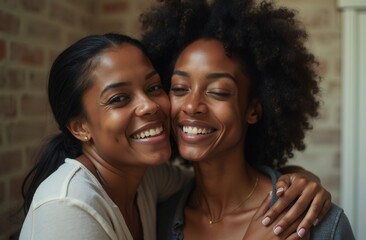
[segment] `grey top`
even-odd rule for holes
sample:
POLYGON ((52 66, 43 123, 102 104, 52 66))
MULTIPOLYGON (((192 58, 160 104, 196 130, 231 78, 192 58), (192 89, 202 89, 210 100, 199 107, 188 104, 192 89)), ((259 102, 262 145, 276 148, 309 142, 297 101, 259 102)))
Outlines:
MULTIPOLYGON (((195 186, 194 178, 186 185, 187 186, 164 202, 158 205, 158 214, 157 239, 162 240, 180 240, 184 239, 183 232, 182 233, 184 222, 184 206, 195 186)), ((343 239, 351 240, 355 239, 349 222, 343 210, 334 204, 332 204, 330 210, 321 222, 315 227, 311 228, 311 239, 322 240, 345 240, 343 239)), ((279 172, 267 167, 261 167, 259 170, 271 177, 273 192, 276 192, 276 183, 281 174, 279 172)), ((271 206, 277 201, 278 197, 274 193, 273 196, 271 206)))

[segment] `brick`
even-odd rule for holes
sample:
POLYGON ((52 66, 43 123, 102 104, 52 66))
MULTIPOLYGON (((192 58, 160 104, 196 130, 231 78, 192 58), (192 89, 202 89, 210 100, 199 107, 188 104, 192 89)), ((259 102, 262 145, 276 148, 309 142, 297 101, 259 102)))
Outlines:
POLYGON ((46 95, 47 89, 47 81, 48 81, 46 72, 40 71, 30 71, 29 74, 28 79, 29 77, 29 86, 31 89, 38 90, 45 93, 46 95))
POLYGON ((100 33, 113 32, 125 32, 125 27, 123 22, 124 21, 103 20, 105 21, 99 21, 98 26, 98 30, 100 33))
POLYGON ((44 62, 44 53, 42 49, 38 47, 31 46, 23 43, 16 42, 12 42, 11 44, 10 53, 10 60, 13 61, 23 63, 27 65, 39 66, 43 64, 44 62))
POLYGON ((19 32, 20 22, 19 18, 16 16, 12 14, 0 10, 0 32, 3 32, 12 34, 16 34, 19 32))
POLYGON ((72 0, 68 0, 69 3, 73 5, 73 6, 78 8, 78 11, 82 11, 87 13, 90 14, 94 14, 95 12, 95 1, 85 0, 76 0, 78 1, 72 0))
POLYGON ((25 168, 28 171, 36 164, 37 158, 40 151, 43 146, 40 145, 42 145, 40 141, 40 144, 37 146, 27 146, 25 153, 26 153, 25 162, 25 168))
POLYGON ((6 204, 4 204, 4 209, 0 214, 0 239, 19 239, 17 238, 10 238, 10 236, 20 229, 22 225, 24 218, 21 213, 17 214, 19 210, 20 204, 19 200, 16 202, 6 202, 6 204), (17 205, 14 204, 16 203, 17 205))
MULTIPOLYGON (((18 211, 20 206, 20 202, 18 201, 16 202, 11 202, 4 204, 6 207, 0 214, 0 239, 13 239, 13 238, 10 238, 10 234, 11 235, 21 228, 22 224, 21 217, 22 214, 16 214, 18 211), (19 205, 14 206, 14 203, 16 203, 19 205)), ((18 239, 19 238, 15 238, 14 239, 18 239)))
POLYGON ((13 9, 17 8, 18 4, 18 1, 10 0, 0 0, 0 6, 3 8, 9 9, 13 9))
POLYGON ((304 17, 303 21, 306 27, 312 30, 317 29, 328 29, 331 24, 331 16, 330 9, 324 8, 320 8, 315 10, 311 9, 311 12, 307 12, 306 16, 304 17))
POLYGON ((320 130, 310 132, 309 136, 312 144, 318 145, 322 144, 323 145, 339 145, 340 143, 340 130, 338 129, 318 129, 320 130))
POLYGON ((5 59, 6 55, 6 48, 5 41, 2 39, 0 39, 0 61, 4 59, 5 59))
MULTIPOLYGON (((68 33, 66 38, 67 40, 67 44, 70 45, 74 43, 85 36, 86 35, 80 32, 70 32, 72 33, 68 33)), ((60 52, 58 51, 53 51, 52 53, 51 51, 50 58, 53 62, 57 56, 58 56, 60 52)), ((90 26, 90 23, 89 24, 90 26)))
POLYGON ((74 25, 76 21, 76 17, 75 13, 68 8, 61 2, 52 1, 51 3, 50 1, 50 14, 49 16, 53 19, 55 19, 64 24, 68 26, 72 26, 74 25))
POLYGON ((45 20, 29 20, 27 23, 26 30, 26 34, 30 37, 36 39, 45 40, 49 44, 58 44, 62 41, 61 34, 61 29, 53 24, 48 22, 45 20))
POLYGON ((323 48, 329 48, 334 49, 335 47, 340 50, 340 38, 341 40, 340 32, 331 32, 324 31, 320 32, 312 34, 309 40, 313 46, 320 46, 323 48))
POLYGON ((37 13, 44 12, 44 11, 46 7, 46 1, 44 0, 22 0, 21 3, 24 9, 28 10, 28 11, 37 13))
POLYGON ((21 189, 22 183, 24 179, 24 176, 16 176, 11 178, 9 183, 10 189, 9 195, 10 199, 11 200, 15 202, 19 201, 21 198, 21 189))
POLYGON ((6 192, 4 191, 6 191, 5 184, 4 182, 0 182, 0 204, 3 204, 5 200, 6 196, 6 192))
POLYGON ((315 67, 315 70, 319 76, 323 77, 327 74, 328 74, 329 69, 328 62, 326 60, 322 59, 318 60, 319 63, 320 64, 315 67))
MULTIPOLYGON (((94 17, 95 16, 86 15, 88 16, 79 16, 78 21, 79 24, 81 29, 82 29, 86 32, 80 32, 80 31, 73 33, 75 34, 69 34, 71 35, 78 36, 78 38, 69 38, 67 39, 77 40, 86 35, 86 33, 94 32, 95 25, 96 26, 97 26, 96 22, 99 20, 94 17)), ((67 42, 71 43, 70 41, 67 42)))
POLYGON ((102 3, 101 8, 102 13, 113 14, 117 14, 125 12, 128 10, 128 3, 126 2, 115 1, 115 2, 106 3, 102 3))
POLYGON ((5 134, 7 141, 11 144, 15 143, 18 144, 28 142, 33 142, 38 141, 44 137, 46 132, 47 126, 41 121, 21 121, 19 122, 14 122, 7 124, 6 128, 5 129, 5 134))
POLYGON ((18 170, 22 168, 22 155, 20 151, 9 151, 0 152, 0 175, 7 174, 12 174, 10 173, 15 172, 18 170))
POLYGON ((38 96, 40 95, 34 95, 26 94, 21 97, 21 113, 25 116, 42 116, 46 115, 48 107, 48 100, 46 96, 47 95, 38 96))
POLYGON ((14 176, 10 181, 10 199, 16 201, 20 199, 21 199, 21 193, 22 185, 24 178, 24 176, 14 176))
POLYGON ((16 98, 15 97, 11 95, 6 95, 8 96, 0 96, 0 117, 4 117, 8 118, 15 117, 17 114, 16 98))
MULTIPOLYGON (((48 60, 49 58, 48 62, 51 63, 53 63, 58 56, 61 52, 61 50, 56 50, 58 51, 54 50, 50 50, 48 56, 48 60)), ((51 67, 50 65, 49 70, 51 67)))
POLYGON ((3 131, 4 133, 3 129, 3 125, 1 121, 0 124, 0 147, 4 145, 4 139, 3 141, 4 136, 3 131))
POLYGON ((24 89, 26 85, 25 76, 24 70, 20 69, 12 68, 0 68, 0 89, 7 90, 20 90, 24 89))

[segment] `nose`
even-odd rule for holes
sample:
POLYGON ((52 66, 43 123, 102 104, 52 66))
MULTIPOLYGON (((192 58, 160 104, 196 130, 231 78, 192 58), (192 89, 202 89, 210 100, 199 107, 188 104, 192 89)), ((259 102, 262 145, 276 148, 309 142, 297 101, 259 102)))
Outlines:
POLYGON ((182 106, 182 110, 188 115, 192 116, 206 113, 208 109, 206 104, 204 101, 204 94, 202 93, 195 92, 191 92, 187 97, 182 106))
POLYGON ((138 100, 139 102, 135 112, 137 116, 141 116, 152 115, 158 112, 160 108, 160 105, 156 103, 156 102, 152 100, 147 96, 140 96, 138 100))

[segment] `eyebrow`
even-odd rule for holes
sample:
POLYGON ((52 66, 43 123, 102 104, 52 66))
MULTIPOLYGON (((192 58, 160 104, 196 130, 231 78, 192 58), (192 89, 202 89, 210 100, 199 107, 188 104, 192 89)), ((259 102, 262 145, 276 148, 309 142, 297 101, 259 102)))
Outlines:
POLYGON ((129 85, 131 84, 128 82, 116 82, 118 83, 113 83, 106 86, 102 91, 100 95, 101 98, 105 92, 111 89, 117 88, 129 85))
MULTIPOLYGON (((111 89, 122 87, 130 85, 131 84, 127 81, 123 81, 123 82, 112 83, 106 86, 103 90, 100 95, 101 98, 105 92, 111 89)), ((145 80, 149 80, 151 78, 158 73, 156 72, 158 71, 154 70, 153 71, 149 73, 145 76, 145 80)))
POLYGON ((206 78, 211 79, 224 78, 228 78, 234 81, 235 82, 236 82, 236 78, 230 74, 228 73, 211 73, 207 75, 206 74, 206 78))
MULTIPOLYGON (((209 79, 226 78, 228 78, 236 82, 236 78, 230 74, 228 73, 210 73, 206 75, 206 78, 209 79)), ((188 73, 180 70, 177 70, 173 72, 173 75, 177 75, 185 77, 190 77, 192 76, 188 73)))
POLYGON ((172 75, 177 75, 185 77, 189 77, 192 76, 188 73, 180 70, 175 70, 172 75))
POLYGON ((154 70, 152 71, 145 76, 145 80, 147 80, 151 78, 158 73, 156 72, 158 71, 154 70))

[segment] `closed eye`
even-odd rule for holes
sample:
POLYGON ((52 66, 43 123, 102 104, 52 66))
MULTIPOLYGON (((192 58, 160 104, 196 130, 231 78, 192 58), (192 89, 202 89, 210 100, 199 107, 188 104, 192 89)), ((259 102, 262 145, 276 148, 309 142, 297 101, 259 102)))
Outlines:
POLYGON ((173 86, 175 87, 171 87, 170 92, 176 96, 182 96, 186 94, 187 92, 188 94, 189 89, 185 88, 187 87, 173 86))
POLYGON ((209 96, 210 96, 219 100, 223 100, 230 96, 231 95, 230 92, 222 91, 214 91, 210 90, 212 91, 208 91, 205 93, 209 96))

